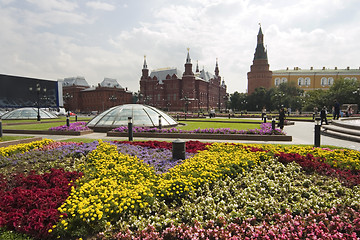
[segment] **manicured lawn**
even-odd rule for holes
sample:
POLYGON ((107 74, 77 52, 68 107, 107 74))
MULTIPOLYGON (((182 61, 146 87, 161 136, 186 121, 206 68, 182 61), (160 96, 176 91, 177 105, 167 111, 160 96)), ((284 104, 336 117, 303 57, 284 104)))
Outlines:
POLYGON ((55 127, 57 126, 64 125, 66 124, 65 120, 64 122, 53 122, 49 123, 31 124, 11 125, 7 125, 3 126, 3 129, 11 129, 28 130, 47 130, 51 127, 55 127))

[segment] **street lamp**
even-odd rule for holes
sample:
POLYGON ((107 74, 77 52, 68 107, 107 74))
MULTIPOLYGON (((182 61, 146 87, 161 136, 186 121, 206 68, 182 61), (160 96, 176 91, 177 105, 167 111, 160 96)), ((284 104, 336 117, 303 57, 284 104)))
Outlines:
POLYGON ((110 101, 113 102, 112 106, 114 103, 115 101, 116 103, 117 97, 115 95, 111 95, 109 98, 110 101))
MULTIPOLYGON (((358 99, 357 98, 357 103, 359 103, 360 91, 360 87, 358 87, 357 90, 353 91, 353 94, 357 95, 358 99)), ((359 112, 359 107, 358 110, 359 112)))
POLYGON ((70 113, 70 106, 69 102, 70 102, 69 100, 73 98, 73 95, 72 95, 68 93, 67 92, 64 96, 65 101, 67 106, 67 111, 66 124, 69 128, 70 124, 70 120, 69 119, 70 113))
POLYGON ((29 90, 30 92, 35 91, 37 95, 37 110, 38 108, 37 115, 37 121, 40 121, 41 120, 40 113, 40 94, 42 91, 45 95, 46 93, 46 87, 41 87, 40 83, 37 83, 35 88, 31 87, 29 87, 29 90))
POLYGON ((282 98, 286 95, 282 92, 278 92, 280 93, 276 93, 274 96, 279 99, 279 106, 278 104, 279 110, 281 108, 282 104, 282 98))

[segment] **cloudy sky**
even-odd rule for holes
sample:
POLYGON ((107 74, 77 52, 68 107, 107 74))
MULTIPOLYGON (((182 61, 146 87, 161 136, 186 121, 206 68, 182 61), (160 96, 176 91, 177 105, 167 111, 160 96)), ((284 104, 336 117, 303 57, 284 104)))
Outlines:
POLYGON ((127 87, 132 91, 138 91, 143 61, 143 56, 147 55, 147 62, 150 70, 166 67, 176 67, 183 71, 188 47, 195 71, 196 60, 200 67, 214 74, 216 58, 218 58, 220 74, 225 80, 230 93, 236 91, 245 92, 247 88, 247 73, 250 69, 256 45, 256 36, 261 22, 271 70, 299 67, 303 69, 328 67, 360 68, 360 21, 359 0, 299 0, 295 1, 283 0, 99 0, 92 1, 82 0, 0 0, 0 21, 1 25, 0 44, 0 73, 46 79, 55 80, 73 76, 84 76, 90 85, 96 85, 106 77, 115 78, 123 87, 127 87))

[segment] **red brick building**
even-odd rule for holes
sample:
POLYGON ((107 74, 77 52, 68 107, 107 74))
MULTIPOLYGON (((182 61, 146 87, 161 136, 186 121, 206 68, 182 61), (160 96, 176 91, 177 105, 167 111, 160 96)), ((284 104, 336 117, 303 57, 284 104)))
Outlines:
POLYGON ((259 31, 257 37, 257 46, 255 52, 253 61, 253 65, 251 65, 251 69, 248 73, 248 94, 250 94, 254 92, 256 88, 260 87, 264 87, 267 89, 271 88, 272 84, 272 71, 269 70, 269 67, 267 55, 267 51, 264 46, 263 35, 262 30, 260 25, 259 31))
POLYGON ((225 81, 221 81, 221 77, 219 74, 218 62, 216 60, 215 72, 215 76, 204 70, 199 71, 198 64, 194 74, 190 57, 188 50, 185 66, 185 70, 183 73, 176 68, 167 68, 155 70, 150 73, 145 58, 142 71, 142 75, 140 81, 140 94, 139 101, 142 103, 170 111, 190 111, 194 112, 201 111, 208 111, 213 108, 216 109, 226 109, 225 105, 227 97, 225 81))
POLYGON ((70 78, 65 78, 63 82, 63 89, 64 105, 65 109, 75 112, 88 113, 95 111, 102 112, 113 106, 125 104, 132 103, 132 93, 125 88, 121 87, 119 83, 114 79, 106 78, 100 83, 95 87, 90 87, 86 81, 84 77, 74 77, 70 78))

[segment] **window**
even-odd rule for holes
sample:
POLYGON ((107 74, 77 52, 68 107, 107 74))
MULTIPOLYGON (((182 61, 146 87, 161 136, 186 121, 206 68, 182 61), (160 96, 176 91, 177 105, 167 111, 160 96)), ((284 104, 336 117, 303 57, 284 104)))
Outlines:
POLYGON ((307 86, 309 86, 311 83, 311 79, 308 77, 305 78, 305 83, 303 83, 307 86))
POLYGON ((328 83, 329 85, 333 85, 334 81, 335 80, 331 77, 328 78, 328 83))
POLYGON ((356 77, 352 77, 351 79, 357 81, 357 78, 356 77))
POLYGON ((302 86, 304 84, 304 80, 301 76, 299 79, 298 77, 298 86, 302 86))
POLYGON ((286 83, 287 82, 287 78, 283 77, 281 80, 281 83, 286 83))
POLYGON ((275 86, 278 86, 280 83, 280 78, 275 78, 275 86))
POLYGON ((322 77, 321 80, 321 85, 323 86, 327 85, 327 78, 326 77, 322 77))

